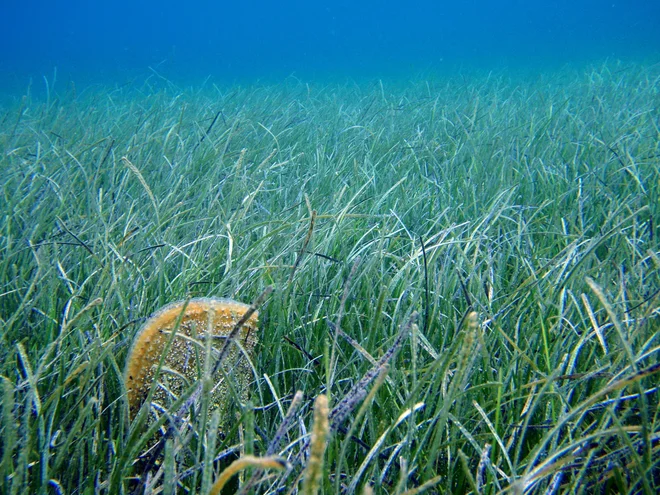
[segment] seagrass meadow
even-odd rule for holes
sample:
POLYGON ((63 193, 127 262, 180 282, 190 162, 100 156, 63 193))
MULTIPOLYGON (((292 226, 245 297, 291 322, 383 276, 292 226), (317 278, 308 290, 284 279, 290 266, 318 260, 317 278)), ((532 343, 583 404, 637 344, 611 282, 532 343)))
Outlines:
POLYGON ((0 206, 0 492, 8 494, 216 493, 235 470, 223 493, 518 493, 658 493, 660 486, 660 414, 657 385, 660 374, 660 66, 609 62, 531 76, 485 73, 396 81, 307 83, 291 78, 280 84, 180 87, 155 75, 138 84, 82 88, 50 80, 47 94, 3 99, 0 115, 2 198, 0 206), (214 410, 208 393, 218 352, 204 344, 197 378, 154 420, 148 400, 134 417, 130 414, 124 375, 128 351, 145 320, 164 305, 201 297, 232 298, 259 310, 258 343, 246 363, 250 371, 249 394, 242 393, 230 371, 226 373, 228 406, 214 410))

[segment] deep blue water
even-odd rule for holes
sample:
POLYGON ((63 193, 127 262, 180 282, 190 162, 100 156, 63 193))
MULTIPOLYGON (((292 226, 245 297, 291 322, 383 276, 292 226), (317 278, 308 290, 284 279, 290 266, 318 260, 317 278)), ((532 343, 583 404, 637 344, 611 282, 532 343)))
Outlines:
POLYGON ((0 7, 0 86, 25 86, 30 78, 51 77, 56 66, 59 79, 118 83, 130 75, 148 74, 150 67, 173 81, 195 82, 209 75, 220 81, 277 80, 292 75, 302 78, 349 77, 378 77, 462 68, 542 67, 603 60, 607 58, 660 60, 660 0, 468 0, 442 1, 340 0, 330 1, 276 0, 196 1, 146 0, 97 2, 92 0, 2 0, 0 7))

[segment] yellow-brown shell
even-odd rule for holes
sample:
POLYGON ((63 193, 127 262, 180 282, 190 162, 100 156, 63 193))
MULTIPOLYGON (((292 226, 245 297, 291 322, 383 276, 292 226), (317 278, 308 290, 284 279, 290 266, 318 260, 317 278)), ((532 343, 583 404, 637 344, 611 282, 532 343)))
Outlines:
MULTIPOLYGON (((183 313, 185 301, 175 302, 160 309, 144 324, 136 336, 128 356, 124 377, 131 416, 136 414, 147 396, 164 349, 180 316, 181 321, 162 366, 158 379, 158 384, 152 397, 153 403, 160 408, 167 409, 182 393, 203 376, 206 351, 205 336, 213 337, 211 368, 215 363, 215 358, 224 345, 225 339, 250 306, 230 299, 212 298, 194 298, 189 301, 183 313)), ((213 378, 211 402, 213 407, 223 406, 231 395, 224 378, 231 375, 244 399, 251 374, 247 359, 240 352, 237 346, 233 345, 222 365, 222 369, 213 378)), ((251 354, 257 342, 258 315, 256 311, 240 330, 236 339, 247 353, 251 354)))

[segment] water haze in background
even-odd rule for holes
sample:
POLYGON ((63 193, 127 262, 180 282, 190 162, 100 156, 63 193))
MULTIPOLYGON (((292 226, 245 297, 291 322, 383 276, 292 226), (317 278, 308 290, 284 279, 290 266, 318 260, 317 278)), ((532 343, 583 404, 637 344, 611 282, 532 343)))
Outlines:
POLYGON ((540 70, 570 64, 596 63, 606 59, 633 59, 653 63, 660 59, 660 0, 531 0, 393 1, 355 0, 315 1, 287 0, 199 1, 145 0, 102 2, 75 0, 59 2, 35 0, 4 0, 0 9, 0 86, 22 91, 31 79, 52 78, 56 67, 58 81, 74 80, 78 83, 119 83, 155 72, 175 82, 195 85, 209 76, 218 82, 277 81, 292 75, 303 80, 392 77, 475 69, 519 69, 540 70))

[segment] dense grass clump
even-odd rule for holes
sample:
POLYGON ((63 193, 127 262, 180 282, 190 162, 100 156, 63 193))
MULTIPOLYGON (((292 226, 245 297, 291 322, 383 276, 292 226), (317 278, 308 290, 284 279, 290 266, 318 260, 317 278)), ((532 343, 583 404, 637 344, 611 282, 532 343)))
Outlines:
POLYGON ((529 79, 490 75, 400 83, 324 85, 289 81, 278 86, 178 88, 157 78, 136 86, 51 92, 46 101, 28 95, 1 109, 0 322, 1 428, 0 493, 215 493, 234 471, 247 467, 225 490, 266 493, 421 493, 528 493, 658 492, 660 488, 660 426, 658 388, 660 341, 660 72, 657 67, 613 65, 529 79), (128 348, 144 319, 164 304, 196 296, 220 296, 251 303, 260 297, 260 342, 254 358, 250 402, 242 403, 238 392, 227 419, 209 409, 205 396, 154 420, 129 416, 123 373, 128 348))

